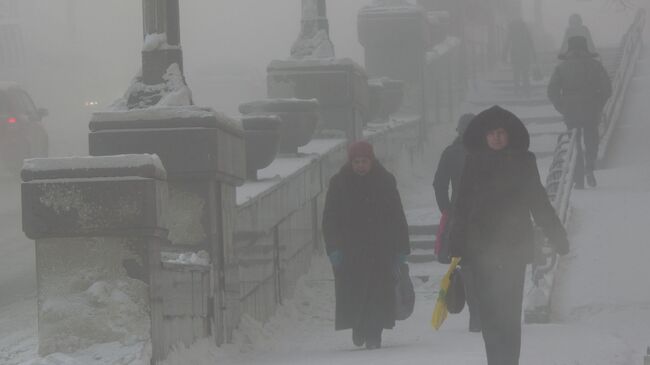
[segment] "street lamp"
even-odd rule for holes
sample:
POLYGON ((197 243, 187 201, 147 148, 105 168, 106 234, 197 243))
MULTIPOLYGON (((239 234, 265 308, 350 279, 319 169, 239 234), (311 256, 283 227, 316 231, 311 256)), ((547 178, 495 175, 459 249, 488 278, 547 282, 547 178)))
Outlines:
POLYGON ((147 85, 153 85, 163 83, 163 76, 171 64, 177 63, 182 72, 183 67, 182 58, 182 51, 180 45, 180 23, 179 0, 143 0, 143 30, 145 42, 150 41, 149 45, 145 44, 142 54, 143 67, 142 72, 143 82, 147 85), (153 38, 158 38, 158 42, 152 42, 153 38))

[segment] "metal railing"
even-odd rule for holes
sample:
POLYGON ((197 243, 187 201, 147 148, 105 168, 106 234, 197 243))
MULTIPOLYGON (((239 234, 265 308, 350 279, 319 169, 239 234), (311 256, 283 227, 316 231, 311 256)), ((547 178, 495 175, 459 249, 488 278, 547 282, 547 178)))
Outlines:
POLYGON ((275 313, 284 300, 291 297, 299 278, 308 271, 314 251, 317 249, 317 237, 314 233, 318 230, 319 224, 314 207, 316 201, 312 201, 285 218, 267 232, 263 232, 252 234, 245 239, 240 239, 240 244, 235 251, 239 264, 240 301, 242 312, 262 323, 267 322, 275 313))
POLYGON ((604 158, 608 150, 610 140, 617 125, 620 119, 624 104, 625 96, 629 86, 630 81, 634 75, 637 63, 642 49, 643 33, 646 21, 646 13, 645 9, 640 9, 637 13, 634 21, 624 36, 619 49, 619 65, 613 79, 613 92, 612 96, 608 101, 603 110, 603 122, 600 129, 601 141, 599 156, 600 161, 604 158))
MULTIPOLYGON (((570 212, 570 198, 572 189, 577 158, 577 130, 573 129, 558 136, 558 140, 546 182, 547 193, 562 223, 566 225, 568 221, 570 212)), ((531 270, 532 287, 527 296, 527 301, 525 309, 525 322, 530 323, 547 323, 550 318, 550 298, 556 269, 558 261, 556 252, 547 243, 536 245, 536 257, 531 270)))
MULTIPOLYGON (((620 119, 630 81, 633 77, 642 47, 642 36, 647 14, 644 9, 640 9, 637 13, 634 21, 624 36, 618 49, 616 70, 613 77, 613 94, 604 107, 602 124, 600 125, 601 147, 599 154, 599 159, 603 159, 607 152, 610 140, 620 119)), ((546 189, 550 199, 560 219, 565 226, 568 224, 570 213, 570 201, 577 158, 577 143, 579 143, 576 129, 563 133, 559 136, 553 159, 546 182, 546 189)), ((535 261, 532 266, 531 274, 532 286, 526 295, 525 314, 525 322, 530 323, 547 323, 550 319, 551 294, 553 287, 558 260, 555 250, 546 242, 537 246, 535 261)))

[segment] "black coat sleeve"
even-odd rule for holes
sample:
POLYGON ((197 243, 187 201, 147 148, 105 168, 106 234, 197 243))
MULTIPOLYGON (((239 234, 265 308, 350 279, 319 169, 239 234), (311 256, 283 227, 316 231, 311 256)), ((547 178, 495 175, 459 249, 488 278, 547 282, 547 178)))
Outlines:
POLYGON ((469 219, 473 200, 475 179, 473 172, 476 161, 469 155, 465 162, 454 204, 452 208, 449 236, 450 252, 453 257, 463 257, 466 251, 467 239, 467 234, 469 227, 469 219))
POLYGON ((389 198, 392 203, 394 230, 397 253, 407 255, 411 253, 410 244, 410 239, 408 229, 408 225, 399 193, 396 182, 394 177, 390 177, 392 178, 389 190, 389 198))
POLYGON ((433 185, 435 196, 438 207, 441 212, 448 211, 451 207, 451 202, 449 196, 449 187, 451 180, 451 170, 449 164, 449 153, 447 148, 441 156, 434 178, 433 185))
POLYGON ((552 245, 560 252, 568 251, 568 245, 567 234, 564 227, 558 217, 555 210, 549 200, 546 190, 542 184, 539 174, 535 156, 531 152, 529 164, 529 176, 530 176, 528 193, 530 198, 530 210, 536 224, 541 227, 544 233, 552 245))
POLYGON ((337 174, 330 179, 330 183, 327 191, 322 220, 323 237, 326 245, 326 250, 328 255, 333 252, 340 249, 342 243, 344 231, 343 219, 344 205, 344 194, 341 182, 337 174))

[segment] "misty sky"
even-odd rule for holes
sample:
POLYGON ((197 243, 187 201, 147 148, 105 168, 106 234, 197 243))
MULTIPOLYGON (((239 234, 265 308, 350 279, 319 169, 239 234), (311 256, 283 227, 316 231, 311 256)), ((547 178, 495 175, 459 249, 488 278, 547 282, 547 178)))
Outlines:
MULTIPOLYGON (((60 126, 70 126, 84 142, 74 152, 83 153, 89 111, 81 107, 86 99, 99 100, 103 106, 121 95, 140 67, 140 52, 142 41, 141 0, 21 0, 21 19, 28 56, 27 73, 13 78, 27 85, 37 102, 53 111, 50 120, 56 119, 60 126)), ((288 56, 291 45, 298 35, 301 0, 181 0, 181 30, 186 75, 197 104, 211 106, 226 113, 235 114, 239 103, 265 97, 265 68, 271 60, 288 56)), ((606 0, 545 0, 544 14, 547 25, 557 43, 561 37, 568 17, 573 12, 581 12, 587 25, 591 27, 596 44, 616 44, 626 28, 633 13, 622 13, 604 4, 606 0)), ((363 50, 357 40, 356 19, 358 10, 372 0, 327 0, 331 32, 338 57, 350 57, 363 64, 363 50)), ((532 19, 531 0, 525 0, 525 18, 532 19)))

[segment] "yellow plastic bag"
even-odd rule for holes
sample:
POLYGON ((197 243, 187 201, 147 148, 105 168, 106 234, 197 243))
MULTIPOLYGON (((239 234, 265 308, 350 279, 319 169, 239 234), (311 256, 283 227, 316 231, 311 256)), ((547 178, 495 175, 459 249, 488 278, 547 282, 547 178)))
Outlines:
POLYGON ((450 285, 450 278, 452 273, 458 265, 460 258, 458 257, 452 257, 451 263, 447 272, 441 281, 440 288, 438 296, 434 310, 432 316, 431 324, 434 328, 438 331, 447 317, 448 313, 445 299, 446 297, 447 291, 450 285))

